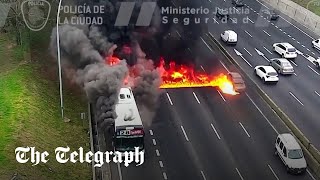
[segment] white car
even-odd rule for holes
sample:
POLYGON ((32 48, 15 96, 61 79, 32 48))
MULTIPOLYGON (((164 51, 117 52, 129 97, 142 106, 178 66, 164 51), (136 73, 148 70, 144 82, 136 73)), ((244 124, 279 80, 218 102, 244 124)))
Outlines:
POLYGON ((221 32, 221 37, 222 41, 226 42, 227 44, 231 44, 236 45, 237 41, 237 33, 233 32, 235 31, 229 30, 224 31, 222 34, 221 32))
POLYGON ((256 66, 254 69, 255 74, 261 79, 264 83, 269 82, 277 83, 279 80, 278 74, 275 69, 271 66, 266 66, 262 65, 260 66, 256 66))
POLYGON ((291 59, 293 59, 297 57, 297 51, 295 47, 294 48, 291 44, 284 42, 286 43, 277 43, 273 44, 273 50, 279 54, 284 58, 291 59))
POLYGON ((306 172, 307 164, 302 150, 299 144, 293 136, 289 133, 285 133, 283 134, 279 134, 276 140, 275 145, 275 154, 278 155, 286 167, 286 168, 288 172, 297 173, 302 173, 306 172))
POLYGON ((312 43, 312 47, 317 49, 320 50, 320 39, 315 39, 317 40, 313 40, 312 43))

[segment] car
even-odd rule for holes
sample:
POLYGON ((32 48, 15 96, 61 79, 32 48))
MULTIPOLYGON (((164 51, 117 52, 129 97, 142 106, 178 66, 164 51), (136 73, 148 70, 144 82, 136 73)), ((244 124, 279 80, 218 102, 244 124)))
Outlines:
POLYGON ((313 40, 312 43, 312 47, 317 49, 320 50, 320 39, 315 39, 317 40, 313 40))
POLYGON ((279 74, 287 74, 291 75, 294 74, 294 70, 292 65, 291 64, 287 59, 283 58, 272 58, 274 59, 270 59, 270 61, 269 65, 273 67, 278 73, 279 74))
POLYGON ((242 77, 239 73, 235 72, 229 72, 228 75, 229 80, 233 83, 234 87, 234 90, 238 92, 242 92, 245 91, 246 87, 245 83, 242 77))
POLYGON ((220 36, 222 41, 223 41, 228 44, 232 45, 236 45, 237 43, 237 33, 236 33, 232 30, 227 30, 223 32, 223 34, 222 32, 220 36))
POLYGON ((270 82, 272 82, 276 84, 279 80, 278 74, 277 73, 275 69, 271 66, 268 66, 263 65, 259 66, 256 66, 254 69, 255 74, 265 83, 270 82))
POLYGON ((217 18, 221 20, 221 19, 225 18, 225 20, 228 20, 230 17, 228 10, 219 8, 217 8, 216 15, 217 18))
POLYGON ((297 56, 297 52, 296 48, 291 45, 290 43, 285 42, 283 43, 274 43, 273 46, 273 50, 279 54, 284 58, 291 59, 295 59, 297 56))
POLYGON ((306 53, 305 58, 306 58, 311 62, 319 69, 320 69, 320 57, 317 58, 317 59, 307 54, 306 53))
POLYGON ((232 4, 236 6, 234 7, 243 7, 244 5, 244 4, 242 0, 232 0, 232 4))
POLYGON ((268 19, 272 20, 276 20, 280 17, 279 16, 278 12, 274 10, 264 9, 263 8, 262 13, 266 15, 268 19))
POLYGON ((303 152, 299 144, 295 138, 294 137, 294 136, 289 133, 282 133, 284 134, 279 134, 276 139, 275 146, 275 155, 278 155, 284 164, 288 173, 303 173, 306 171, 307 165, 303 152))

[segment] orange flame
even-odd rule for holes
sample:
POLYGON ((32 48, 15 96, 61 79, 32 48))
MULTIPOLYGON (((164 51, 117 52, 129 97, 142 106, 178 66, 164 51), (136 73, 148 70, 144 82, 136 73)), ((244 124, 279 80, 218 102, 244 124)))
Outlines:
POLYGON ((182 65, 178 67, 176 65, 173 61, 169 63, 169 68, 167 69, 164 68, 164 61, 162 58, 159 66, 161 75, 163 81, 160 87, 161 88, 175 88, 198 87, 219 87, 220 90, 224 93, 233 95, 240 94, 234 90, 234 87, 232 83, 225 74, 221 74, 217 76, 209 75, 205 73, 195 72, 193 68, 188 66, 182 65))
POLYGON ((109 56, 105 58, 105 60, 106 64, 107 64, 111 66, 118 64, 120 61, 121 60, 117 57, 113 56, 109 56))

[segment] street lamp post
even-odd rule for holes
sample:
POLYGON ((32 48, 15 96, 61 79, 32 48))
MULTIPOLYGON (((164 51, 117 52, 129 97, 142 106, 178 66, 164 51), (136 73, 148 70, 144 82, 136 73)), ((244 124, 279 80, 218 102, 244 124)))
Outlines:
POLYGON ((57 13, 56 31, 57 37, 56 35, 57 41, 57 55, 58 61, 59 77, 60 94, 60 99, 61 115, 62 119, 64 119, 64 109, 63 100, 62 77, 61 63, 60 50, 59 32, 59 21, 60 9, 62 0, 59 0, 59 3, 57 13))

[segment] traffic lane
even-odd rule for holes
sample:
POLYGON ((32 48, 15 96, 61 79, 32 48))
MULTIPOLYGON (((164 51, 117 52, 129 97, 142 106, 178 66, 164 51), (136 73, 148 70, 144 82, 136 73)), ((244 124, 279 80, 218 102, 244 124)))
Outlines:
POLYGON ((192 179, 197 180, 202 178, 198 165, 193 162, 195 162, 194 158, 190 152, 189 144, 186 142, 183 134, 180 130, 180 125, 177 124, 177 118, 180 119, 174 108, 175 104, 171 105, 166 94, 162 94, 159 99, 159 107, 154 117, 152 123, 152 127, 153 133, 157 140, 158 152, 154 152, 159 155, 166 169, 167 179, 192 179))
MULTIPOLYGON (((223 140, 223 139, 220 140, 216 135, 210 124, 211 119, 214 118, 213 116, 204 111, 202 105, 198 103, 195 95, 193 89, 172 89, 168 90, 174 102, 177 111, 181 117, 183 128, 190 143, 194 148, 195 153, 199 157, 199 161, 201 164, 201 171, 203 171, 206 178, 209 179, 240 179, 236 172, 235 169, 237 166, 233 156, 223 140)), ((215 130, 219 132, 219 128, 215 130)))
POLYGON ((156 143, 156 139, 150 135, 149 130, 151 129, 145 129, 145 159, 143 164, 139 166, 135 166, 137 165, 136 163, 132 163, 127 167, 126 168, 122 162, 120 165, 121 171, 121 175, 123 180, 139 179, 144 180, 156 179, 160 180, 164 179, 162 173, 167 171, 165 167, 160 167, 159 162, 162 159, 159 157, 157 157, 156 152, 157 146, 156 148, 154 144, 153 143, 154 140, 156 143))
MULTIPOLYGON (((268 168, 266 161, 264 152, 260 150, 254 145, 254 141, 248 136, 247 132, 240 121, 244 121, 236 116, 225 103, 218 103, 222 99, 217 92, 213 93, 213 88, 205 88, 203 89, 199 89, 197 94, 199 94, 202 104, 205 104, 206 108, 205 109, 214 116, 212 123, 214 123, 217 129, 221 130, 221 139, 224 139, 237 163, 237 167, 241 174, 244 179, 276 179, 272 173, 268 168)), ((245 119, 251 118, 250 116, 245 119)), ((239 98, 238 96, 233 98, 239 98)), ((242 104, 241 106, 247 106, 242 104)))
MULTIPOLYGON (((298 23, 289 17, 283 14, 280 14, 283 18, 278 18, 281 19, 281 24, 278 25, 285 27, 284 28, 288 29, 287 31, 291 34, 298 37, 301 42, 303 42, 303 40, 310 41, 313 39, 318 37, 318 36, 308 29, 302 25, 298 23), (284 21, 283 17, 284 18, 286 19, 284 21)), ((266 7, 262 5, 257 1, 246 1, 247 6, 248 5, 257 11, 260 11, 261 8, 265 9, 266 7)), ((272 7, 268 6, 266 6, 270 9, 272 9, 272 7)))
MULTIPOLYGON (((285 179, 289 180, 294 179, 311 179, 307 173, 295 178, 292 175, 288 174, 285 167, 281 161, 278 156, 274 156, 274 146, 275 140, 278 134, 277 133, 286 133, 290 131, 290 130, 286 128, 282 128, 283 130, 275 126, 277 130, 277 132, 268 124, 269 119, 275 118, 278 119, 278 118, 274 113, 267 116, 263 114, 266 118, 262 117, 262 113, 255 107, 253 103, 257 98, 261 100, 261 97, 256 97, 252 95, 246 95, 249 94, 253 94, 248 91, 247 94, 242 94, 239 98, 227 100, 229 107, 235 115, 242 123, 250 135, 253 142, 253 147, 257 148, 261 155, 264 159, 264 161, 270 169, 270 171, 275 173, 275 176, 281 179, 285 179), (247 104, 247 107, 243 106, 243 104, 247 104)), ((263 112, 270 108, 265 102, 264 105, 259 107, 263 112)))

